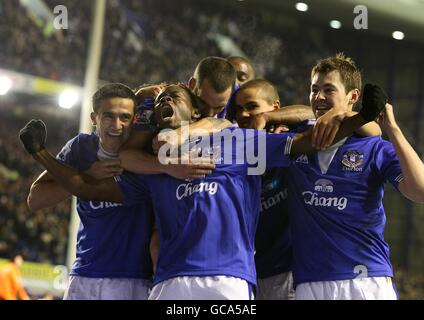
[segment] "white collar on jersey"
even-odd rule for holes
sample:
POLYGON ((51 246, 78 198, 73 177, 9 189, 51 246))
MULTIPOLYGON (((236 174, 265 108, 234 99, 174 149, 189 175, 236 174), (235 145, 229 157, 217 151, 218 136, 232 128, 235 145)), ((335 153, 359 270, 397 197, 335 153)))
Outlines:
POLYGON ((317 152, 318 161, 320 168, 322 174, 326 174, 331 163, 339 147, 343 145, 347 139, 348 138, 345 138, 334 144, 325 150, 317 152))

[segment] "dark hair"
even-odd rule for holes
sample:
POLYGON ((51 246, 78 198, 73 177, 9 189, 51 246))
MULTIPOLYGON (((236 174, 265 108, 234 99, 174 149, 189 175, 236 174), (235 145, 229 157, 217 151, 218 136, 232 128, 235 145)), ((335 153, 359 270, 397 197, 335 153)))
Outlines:
POLYGON ((247 82, 242 85, 237 91, 237 92, 245 89, 253 88, 257 88, 261 89, 260 93, 260 97, 266 101, 271 105, 274 101, 279 100, 279 95, 277 90, 273 84, 269 81, 265 79, 255 79, 247 82))
POLYGON ((136 106, 138 101, 136 96, 132 89, 125 85, 120 83, 110 83, 112 84, 107 84, 103 86, 97 91, 95 93, 92 98, 92 103, 94 112, 98 112, 102 100, 113 98, 127 98, 133 100, 134 104, 134 108, 136 106))
POLYGON ((320 60, 313 68, 311 72, 311 80, 316 73, 322 73, 327 74, 333 71, 339 71, 341 81, 343 84, 347 93, 354 89, 361 89, 362 85, 362 78, 360 70, 357 67, 355 63, 351 58, 346 56, 342 53, 337 53, 335 56, 320 60))
POLYGON ((273 84, 269 81, 265 79, 254 79, 247 82, 242 85, 235 91, 230 100, 226 118, 233 123, 236 117, 236 109, 235 100, 236 96, 240 91, 251 88, 260 88, 261 90, 259 93, 261 98, 268 102, 266 103, 273 104, 275 100, 279 100, 279 95, 277 90, 273 84))
POLYGON ((230 87, 232 88, 236 81, 236 72, 234 68, 230 62, 225 59, 220 57, 211 56, 203 59, 199 62, 196 68, 194 76, 197 82, 199 87, 202 85, 203 81, 207 79, 216 92, 220 93, 226 90, 230 87))

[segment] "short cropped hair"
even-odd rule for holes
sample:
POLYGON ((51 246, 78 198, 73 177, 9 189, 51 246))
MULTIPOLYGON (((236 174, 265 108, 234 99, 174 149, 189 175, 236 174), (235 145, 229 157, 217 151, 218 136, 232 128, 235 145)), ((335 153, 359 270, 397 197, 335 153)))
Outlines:
POLYGON ((268 102, 271 105, 274 101, 279 100, 279 95, 277 90, 273 84, 269 81, 265 79, 255 79, 247 82, 242 85, 238 90, 239 91, 246 89, 253 88, 258 88, 262 90, 259 93, 261 98, 268 102))
POLYGON ((354 89, 358 89, 361 90, 362 84, 362 78, 361 71, 357 67, 355 63, 351 58, 346 56, 342 53, 338 53, 334 56, 320 60, 312 69, 311 74, 311 80, 315 75, 316 73, 320 73, 327 74, 333 71, 338 71, 340 75, 341 81, 343 84, 347 93, 354 89))
POLYGON ((101 101, 106 99, 117 98, 125 98, 133 100, 134 104, 134 109, 137 104, 138 100, 135 94, 131 88, 123 84, 119 83, 110 83, 112 84, 107 84, 103 86, 98 90, 95 93, 92 98, 93 111, 97 113, 99 110, 101 101))
POLYGON ((198 83, 199 88, 206 79, 207 79, 211 85, 217 93, 221 93, 228 89, 229 87, 233 87, 236 81, 236 72, 234 68, 230 62, 225 59, 220 57, 211 56, 203 59, 199 62, 194 73, 194 77, 198 83))

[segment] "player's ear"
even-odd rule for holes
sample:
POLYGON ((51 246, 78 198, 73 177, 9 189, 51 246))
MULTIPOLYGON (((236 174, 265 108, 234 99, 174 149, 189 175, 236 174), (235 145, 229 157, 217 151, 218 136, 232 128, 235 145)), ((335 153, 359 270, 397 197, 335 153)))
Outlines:
POLYGON ((279 109, 280 109, 281 106, 280 101, 281 100, 276 100, 273 102, 273 106, 274 110, 279 109))
POLYGON ((351 96, 349 102, 349 104, 354 104, 358 101, 360 97, 360 93, 361 93, 359 89, 355 88, 357 89, 354 89, 350 92, 351 96))
POLYGON ((190 90, 194 90, 194 89, 196 85, 196 79, 195 79, 192 77, 191 76, 188 82, 188 86, 190 90))
POLYGON ((201 117, 201 113, 198 108, 193 108, 191 116, 193 117, 191 118, 196 120, 200 118, 201 117))
POLYGON ((92 124, 93 126, 97 125, 97 121, 96 116, 98 115, 94 112, 91 112, 90 117, 92 121, 92 124))

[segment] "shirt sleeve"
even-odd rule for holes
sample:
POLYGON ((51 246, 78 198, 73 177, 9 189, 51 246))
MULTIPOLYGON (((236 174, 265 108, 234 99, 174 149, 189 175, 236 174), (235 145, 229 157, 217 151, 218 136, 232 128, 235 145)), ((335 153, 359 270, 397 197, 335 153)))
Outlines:
MULTIPOLYGON (((262 130, 246 130, 246 137, 247 141, 246 146, 249 148, 254 147, 254 154, 258 157, 261 162, 266 163, 266 167, 286 167, 290 165, 290 151, 295 133, 285 133, 275 134, 267 133, 262 130), (253 138, 254 144, 250 143, 253 138)), ((252 152, 247 149, 246 155, 252 152)))
POLYGON ((77 136, 72 139, 68 141, 58 154, 57 153, 56 159, 62 162, 63 163, 75 168, 77 166, 77 162, 79 150, 79 136, 77 136))
POLYGON ((384 181, 389 181, 397 190, 399 182, 404 179, 401 169, 400 164, 393 145, 389 142, 382 139, 381 140, 378 145, 375 156, 377 169, 384 181))
POLYGON ((146 201, 146 199, 150 198, 150 190, 147 176, 138 175, 126 172, 122 175, 114 177, 115 180, 118 184, 124 196, 124 203, 131 205, 146 201))
POLYGON ((263 174, 266 168, 277 167, 287 167, 291 164, 290 155, 290 150, 294 135, 294 133, 269 134, 262 130, 246 130, 246 150, 245 150, 247 166, 248 166, 249 174, 263 174))

